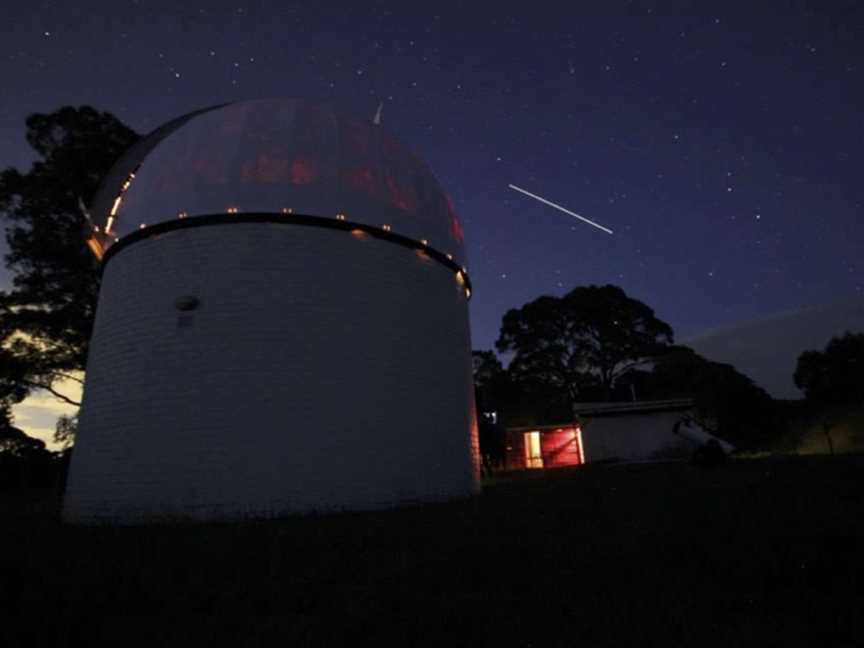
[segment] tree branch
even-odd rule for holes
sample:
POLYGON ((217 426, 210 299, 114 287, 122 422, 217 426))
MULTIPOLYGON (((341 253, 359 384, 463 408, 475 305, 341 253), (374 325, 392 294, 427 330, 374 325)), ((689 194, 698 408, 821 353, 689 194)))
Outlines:
POLYGON ((42 389, 50 393, 60 400, 65 402, 73 406, 80 407, 81 403, 73 400, 52 388, 52 386, 26 380, 22 380, 21 382, 33 388, 42 389))
POLYGON ((59 372, 57 372, 56 375, 62 378, 74 381, 82 385, 84 384, 84 380, 81 379, 71 375, 59 372))
POLYGON ((613 378, 617 378, 620 377, 630 370, 640 366, 642 366, 650 362, 648 358, 636 361, 625 364, 619 368, 612 370, 613 378))

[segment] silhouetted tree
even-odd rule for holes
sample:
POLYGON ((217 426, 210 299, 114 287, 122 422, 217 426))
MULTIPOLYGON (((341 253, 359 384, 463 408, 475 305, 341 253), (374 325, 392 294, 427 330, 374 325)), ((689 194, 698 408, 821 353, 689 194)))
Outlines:
POLYGON ((12 488, 16 489, 36 487, 59 487, 65 475, 67 458, 47 450, 44 442, 30 436, 11 424, 11 417, 9 408, 4 405, 0 407, 0 490, 12 488))
MULTIPOLYGON (((31 387, 28 383, 29 373, 26 363, 8 348, 0 346, 0 424, 4 421, 8 421, 12 407, 25 398, 31 387)), ((0 339, 7 340, 9 336, 8 332, 3 330, 4 321, 0 320, 0 339)))
POLYGON ((505 369, 493 351, 472 351, 473 377, 477 407, 478 411, 494 411, 498 409, 498 399, 504 395, 500 393, 505 386, 508 379, 505 369))
POLYGON ((493 351, 472 351, 475 398, 478 416, 479 438, 480 449, 485 465, 499 466, 503 464, 505 452, 505 443, 503 426, 499 418, 503 404, 512 388, 506 371, 493 351))
POLYGON ((0 409, 0 454, 11 455, 17 457, 25 457, 45 451, 45 443, 38 439, 29 436, 21 430, 13 426, 10 421, 10 416, 8 410, 4 409, 0 409))
POLYGON ((116 159, 139 137, 112 115, 89 107, 64 107, 50 114, 32 114, 26 120, 27 140, 39 157, 26 174, 10 167, 0 172, 0 216, 5 220, 8 251, 4 262, 13 275, 11 291, 0 293, 0 343, 18 364, 0 380, 17 380, 26 391, 38 388, 46 389, 59 398, 77 404, 54 389, 55 382, 65 379, 79 379, 73 374, 84 368, 99 286, 97 263, 84 244, 85 219, 79 208, 79 201, 90 202, 102 178, 116 159))
POLYGON ((754 384, 751 379, 737 371, 732 365, 713 362, 701 357, 688 347, 675 346, 669 348, 667 353, 655 360, 653 371, 646 385, 652 398, 690 398, 694 399, 697 421, 707 430, 730 442, 745 445, 756 445, 776 434, 778 430, 777 411, 771 398, 764 390, 754 384))
POLYGON ((613 285, 578 287, 561 298, 544 296, 505 314, 496 348, 502 352, 516 352, 508 370, 515 381, 535 381, 568 394, 572 403, 580 400, 580 395, 597 387, 602 398, 608 399, 617 380, 662 352, 673 341, 673 332, 670 326, 655 316, 653 310, 642 302, 627 296, 621 288, 613 285))
POLYGON ((823 404, 864 405, 864 342, 864 333, 855 334, 847 332, 844 336, 832 338, 828 343, 824 351, 806 351, 799 356, 794 376, 795 383, 805 394, 808 400, 823 404))
POLYGON ((68 450, 74 443, 75 437, 78 427, 78 416, 70 416, 62 415, 57 421, 55 428, 55 432, 53 440, 60 448, 61 452, 68 450))

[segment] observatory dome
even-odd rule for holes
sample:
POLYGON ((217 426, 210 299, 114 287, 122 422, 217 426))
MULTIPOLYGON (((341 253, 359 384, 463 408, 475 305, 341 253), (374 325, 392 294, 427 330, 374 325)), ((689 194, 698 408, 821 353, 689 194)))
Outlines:
POLYGON ((116 242, 137 231, 180 219, 232 214, 304 216, 336 220, 378 228, 417 241, 464 266, 463 232, 450 201, 428 167, 402 144, 373 122, 350 118, 329 107, 300 100, 272 99, 223 104, 184 115, 155 130, 132 147, 109 173, 91 208, 94 234, 90 244, 99 257, 116 242))
POLYGON ((359 510, 472 495, 479 489, 479 448, 474 399, 468 307, 471 286, 463 264, 462 230, 447 198, 427 166, 379 127, 304 101, 267 99, 217 106, 177 118, 139 141, 117 163, 91 206, 89 246, 104 261, 74 453, 63 502, 67 521, 138 521, 163 518, 236 519, 323 510, 359 510))

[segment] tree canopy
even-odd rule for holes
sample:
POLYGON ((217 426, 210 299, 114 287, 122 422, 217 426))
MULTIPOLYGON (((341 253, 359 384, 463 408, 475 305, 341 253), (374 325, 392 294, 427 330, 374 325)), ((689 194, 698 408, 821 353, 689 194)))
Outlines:
POLYGON ((9 389, 0 399, 21 400, 30 389, 44 388, 63 398, 53 387, 58 380, 75 378, 74 373, 84 369, 99 287, 98 264, 84 243, 85 219, 78 204, 91 202, 102 178, 114 162, 139 136, 111 114, 86 107, 62 107, 50 114, 32 114, 26 120, 27 140, 38 156, 27 174, 10 167, 0 172, 0 215, 6 226, 6 239, 9 250, 5 257, 6 266, 12 274, 12 289, 0 294, 0 333, 3 352, 0 361, 8 371, 0 380, 9 389))
POLYGON ((482 351, 474 350, 472 354, 473 378, 477 407, 480 412, 497 409, 497 402, 501 396, 500 392, 507 381, 507 372, 493 351, 482 351))
POLYGON ((845 335, 831 339, 823 351, 806 351, 799 356, 794 376, 795 383, 805 394, 808 400, 820 403, 828 403, 850 405, 860 405, 864 404, 864 341, 864 333, 855 334, 848 332, 845 335))
POLYGON ((617 380, 664 351, 673 340, 673 331, 669 325, 656 317, 653 310, 642 302, 630 297, 618 286, 577 287, 562 297, 543 296, 517 309, 512 309, 505 314, 496 348, 501 352, 515 353, 508 369, 515 380, 537 381, 554 389, 565 391, 573 402, 579 400, 580 394, 598 385, 604 398, 608 398, 617 380))
POLYGON ((4 420, 0 424, 0 455, 9 455, 19 458, 23 458, 37 455, 41 455, 46 452, 44 442, 38 439, 29 436, 19 429, 8 423, 9 415, 7 411, 0 414, 4 420))
POLYGON ((684 397, 693 399, 697 418, 703 427, 722 438, 734 443, 756 444, 773 436, 777 431, 778 422, 773 400, 765 391, 753 383, 751 379, 737 371, 732 365, 714 362, 704 358, 686 346, 673 346, 655 360, 654 367, 643 388, 647 389, 651 397, 660 399, 684 397))

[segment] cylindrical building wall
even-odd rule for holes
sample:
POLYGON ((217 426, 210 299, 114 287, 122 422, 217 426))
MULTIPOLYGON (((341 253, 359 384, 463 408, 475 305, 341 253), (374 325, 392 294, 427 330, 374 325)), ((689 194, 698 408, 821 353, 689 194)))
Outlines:
POLYGON ((64 513, 72 521, 108 519, 134 521, 163 516, 219 519, 321 510, 373 508, 406 502, 437 500, 475 493, 477 481, 467 301, 461 275, 421 251, 367 233, 283 223, 245 222, 207 225, 204 218, 198 227, 183 227, 143 237, 115 251, 105 266, 64 513))

